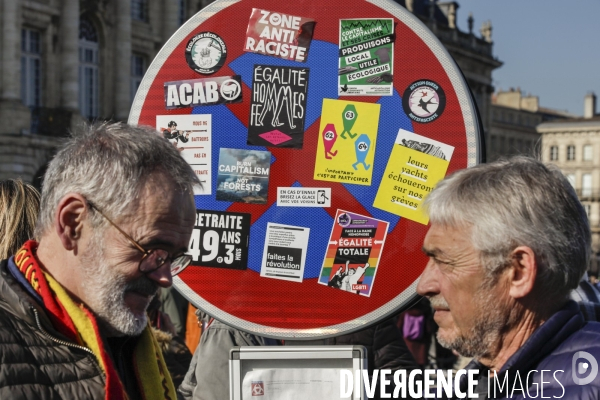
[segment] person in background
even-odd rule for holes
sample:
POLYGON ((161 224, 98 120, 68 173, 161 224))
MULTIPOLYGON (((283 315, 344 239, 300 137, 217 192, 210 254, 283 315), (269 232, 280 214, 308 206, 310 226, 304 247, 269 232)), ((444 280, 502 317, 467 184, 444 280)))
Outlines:
POLYGON ((39 210, 40 200, 39 192, 32 186, 19 180, 6 180, 0 182, 0 260, 8 258, 11 255, 15 254, 22 244, 33 237, 35 225, 39 210))
MULTIPOLYGON (((600 322, 586 320, 577 303, 569 299, 571 292, 576 289, 589 264, 591 245, 591 233, 586 213, 571 185, 558 169, 525 157, 515 157, 510 159, 477 166, 456 172, 439 183, 424 201, 430 220, 430 227, 424 239, 423 251, 430 258, 417 286, 417 292, 429 299, 434 311, 434 320, 439 326, 437 337, 440 343, 461 355, 474 358, 465 368, 478 372, 476 391, 480 397, 486 397, 489 392, 497 399, 519 399, 535 397, 535 390, 541 390, 542 396, 569 399, 591 399, 600 397, 600 380, 595 378, 598 371, 591 360, 600 360, 600 322)), ((454 394, 458 399, 466 392, 468 380, 464 374, 454 394)))
POLYGON ((217 320, 198 310, 197 314, 199 323, 205 323, 206 327, 201 336, 200 342, 196 349, 189 369, 178 391, 180 398, 187 400, 220 400, 229 399, 230 393, 229 358, 230 350, 236 346, 268 346, 281 345, 280 341, 248 333, 229 326, 217 320))
POLYGON ((149 127, 135 127, 120 123, 98 123, 82 126, 74 131, 50 163, 43 181, 40 211, 35 230, 36 241, 28 241, 12 256, 0 263, 0 399, 28 399, 176 399, 176 392, 159 346, 148 324, 147 307, 160 288, 172 286, 172 269, 188 266, 192 257, 186 254, 195 221, 194 186, 201 184, 195 174, 176 149, 149 127))

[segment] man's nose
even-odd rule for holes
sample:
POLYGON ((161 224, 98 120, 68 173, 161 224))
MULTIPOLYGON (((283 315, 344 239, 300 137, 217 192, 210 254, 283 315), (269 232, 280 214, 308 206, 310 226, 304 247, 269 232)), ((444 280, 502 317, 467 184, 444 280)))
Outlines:
POLYGON ((429 260, 419 280, 417 287, 417 293, 422 296, 433 296, 439 294, 439 290, 438 283, 436 277, 436 268, 435 264, 433 260, 429 260))
POLYGON ((171 263, 170 259, 162 265, 157 269, 147 274, 148 278, 154 281, 160 286, 164 288, 169 288, 172 284, 171 263))

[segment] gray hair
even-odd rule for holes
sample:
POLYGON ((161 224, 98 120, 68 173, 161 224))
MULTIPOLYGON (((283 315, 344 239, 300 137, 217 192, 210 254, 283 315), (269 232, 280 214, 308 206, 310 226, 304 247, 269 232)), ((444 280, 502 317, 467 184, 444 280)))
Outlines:
MULTIPOLYGON (((136 200, 148 179, 156 172, 164 173, 168 178, 168 184, 185 192, 192 193, 194 185, 200 185, 198 178, 173 145, 158 135, 156 131, 150 127, 132 126, 122 123, 97 122, 93 124, 84 124, 79 129, 74 130, 49 165, 43 181, 40 212, 35 231, 38 239, 52 226, 55 210, 61 198, 69 192, 79 193, 91 201, 113 219, 126 212, 137 203, 136 200)), ((101 225, 101 216, 92 215, 92 224, 96 226, 101 225)))
POLYGON ((550 296, 557 296, 557 300, 566 297, 570 290, 575 289, 587 268, 590 256, 591 233, 586 213, 570 183, 556 167, 547 166, 533 159, 520 156, 459 171, 442 181, 425 200, 425 207, 429 214, 431 222, 452 227, 466 226, 471 228, 471 239, 474 246, 481 254, 481 260, 490 282, 509 264, 509 256, 515 248, 522 245, 530 247, 534 251, 538 268, 538 275, 535 286, 538 293, 550 296))

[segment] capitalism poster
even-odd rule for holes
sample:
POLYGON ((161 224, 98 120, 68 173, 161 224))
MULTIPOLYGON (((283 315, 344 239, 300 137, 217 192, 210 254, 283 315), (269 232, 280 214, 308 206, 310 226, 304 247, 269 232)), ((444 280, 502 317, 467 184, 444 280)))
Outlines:
POLYGON ((379 19, 340 19, 338 87, 338 96, 370 95, 375 96, 391 96, 393 92, 393 59, 394 23, 392 18, 383 18, 379 19))
POLYGON ((267 151, 249 150, 242 149, 220 148, 217 182, 216 200, 257 204, 267 204, 267 198, 271 159, 271 153, 267 151))
POLYGON ((338 209, 335 218, 325 257, 318 282, 333 288, 369 297, 372 291, 376 273, 388 230, 388 222, 338 209))

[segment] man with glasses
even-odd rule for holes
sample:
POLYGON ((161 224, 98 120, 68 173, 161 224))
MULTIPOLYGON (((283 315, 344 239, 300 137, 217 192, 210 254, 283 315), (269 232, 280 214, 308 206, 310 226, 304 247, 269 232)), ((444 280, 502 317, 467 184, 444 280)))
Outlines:
POLYGON ((158 289, 172 285, 172 273, 187 266, 192 259, 186 253, 195 220, 193 189, 199 182, 192 169, 181 157, 176 149, 152 129, 118 124, 101 123, 83 127, 74 133, 51 162, 44 178, 41 207, 35 234, 37 241, 29 241, 12 257, 0 263, 0 398, 21 399, 39 398, 52 399, 82 398, 104 399, 173 399, 177 397, 160 349, 149 329, 146 310, 158 289))

